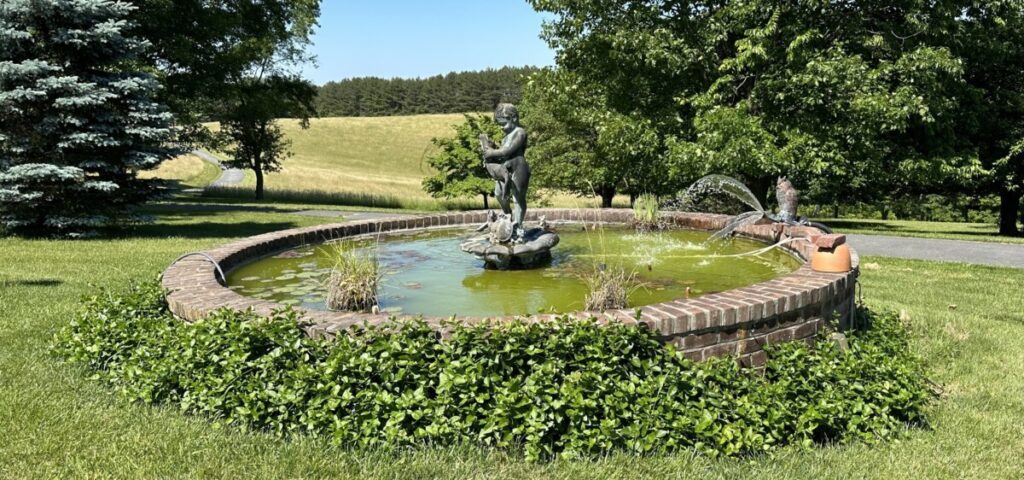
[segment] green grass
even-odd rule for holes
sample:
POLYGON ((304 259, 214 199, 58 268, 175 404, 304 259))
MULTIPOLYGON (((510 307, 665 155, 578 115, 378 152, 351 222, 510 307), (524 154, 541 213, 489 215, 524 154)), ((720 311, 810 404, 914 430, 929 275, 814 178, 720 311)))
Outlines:
POLYGON ((684 453, 666 457, 642 458, 620 455, 591 462, 522 463, 519 456, 472 447, 394 452, 337 449, 309 439, 280 440, 263 434, 212 428, 206 419, 182 416, 170 408, 152 408, 121 402, 115 393, 88 380, 81 372, 57 362, 46 353, 53 334, 75 313, 79 298, 102 287, 121 288, 129 281, 153 276, 180 254, 220 244, 239 237, 272 230, 337 221, 292 215, 293 210, 316 207, 302 205, 271 206, 201 199, 197 202, 180 200, 153 208, 159 222, 112 238, 83 241, 0 239, 0 396, 0 478, 155 478, 210 477, 218 478, 343 477, 416 478, 635 478, 639 477, 762 478, 1020 478, 1024 472, 1019 459, 1024 457, 1024 374, 1024 294, 1024 270, 1018 270, 866 257, 862 293, 871 307, 904 309, 911 318, 916 343, 932 367, 934 379, 944 385, 945 397, 931 409, 932 430, 913 430, 905 441, 872 447, 864 446, 786 450, 773 457, 742 460, 712 460, 684 453))
MULTIPOLYGON (((271 203, 285 202, 324 205, 337 205, 426 211, 433 210, 457 210, 478 209, 483 207, 482 202, 462 199, 456 200, 440 200, 382 194, 351 192, 340 192, 310 189, 302 190, 291 190, 272 188, 265 191, 265 201, 271 203)), ((202 196, 219 199, 227 198, 249 200, 254 197, 253 187, 243 186, 233 186, 229 187, 207 187, 202 196)))
POLYGON ((818 219, 823 223, 842 233, 851 233, 875 235, 890 235, 895 236, 979 241, 1001 243, 1024 244, 1024 237, 1006 237, 998 235, 998 226, 994 224, 973 223, 937 222, 898 220, 850 219, 845 218, 839 219, 818 219))

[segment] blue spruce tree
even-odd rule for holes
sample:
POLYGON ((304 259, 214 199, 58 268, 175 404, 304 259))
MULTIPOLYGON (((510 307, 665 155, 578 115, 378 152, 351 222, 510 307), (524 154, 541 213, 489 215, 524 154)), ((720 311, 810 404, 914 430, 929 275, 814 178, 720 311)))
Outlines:
POLYGON ((176 152, 168 146, 174 135, 169 112, 153 100, 159 85, 155 77, 146 73, 142 55, 149 43, 128 34, 131 24, 126 20, 135 7, 124 1, 98 0, 1 0, 0 5, 0 230, 24 233, 74 235, 115 220, 159 191, 156 183, 136 178, 139 171, 153 169, 176 152))

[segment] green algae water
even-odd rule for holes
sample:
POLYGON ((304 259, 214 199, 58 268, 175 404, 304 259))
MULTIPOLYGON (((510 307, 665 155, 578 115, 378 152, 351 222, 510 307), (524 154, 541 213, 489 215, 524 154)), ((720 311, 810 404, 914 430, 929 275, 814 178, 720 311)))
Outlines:
MULTIPOLYGON (((684 230, 644 233, 624 228, 607 228, 586 232, 580 225, 562 225, 557 229, 562 242, 553 249, 551 262, 535 269, 506 271, 485 270, 482 261, 460 250, 459 244, 472 235, 464 229, 435 231, 382 236, 376 239, 354 241, 357 248, 366 252, 376 251, 383 275, 379 301, 382 310, 390 313, 435 316, 486 316, 566 312, 583 309, 587 289, 579 276, 597 265, 619 266, 636 273, 639 284, 629 296, 630 307, 683 298, 689 286, 692 297, 754 284, 795 270, 801 263, 778 247, 757 255, 737 255, 763 249, 766 245, 752 240, 736 239, 703 245, 710 233, 684 230)), ((299 248, 241 266, 228 274, 228 286, 241 294, 289 305, 325 310, 326 280, 333 262, 330 256, 333 246, 326 244, 299 248)))

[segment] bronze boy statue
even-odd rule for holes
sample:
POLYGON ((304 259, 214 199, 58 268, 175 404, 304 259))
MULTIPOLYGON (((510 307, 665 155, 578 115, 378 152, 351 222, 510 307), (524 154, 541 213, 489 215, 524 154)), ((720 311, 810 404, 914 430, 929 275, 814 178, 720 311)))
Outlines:
POLYGON ((480 137, 484 166, 490 176, 496 181, 495 196, 505 214, 511 214, 514 231, 513 238, 520 239, 524 231, 523 224, 526 212, 526 197, 530 176, 530 168, 524 156, 527 146, 527 136, 525 131, 519 124, 519 115, 515 106, 507 103, 497 104, 495 112, 495 120, 502 128, 505 133, 500 148, 484 133, 480 137), (515 210, 511 209, 510 198, 515 204, 515 210))

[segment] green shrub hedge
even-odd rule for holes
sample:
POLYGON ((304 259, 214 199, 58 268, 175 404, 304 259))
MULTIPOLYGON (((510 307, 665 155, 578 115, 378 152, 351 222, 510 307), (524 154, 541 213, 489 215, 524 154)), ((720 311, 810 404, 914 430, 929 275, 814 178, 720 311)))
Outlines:
POLYGON ((909 425, 922 425, 931 394, 920 360, 910 352, 907 333, 896 316, 863 311, 872 327, 852 334, 845 354, 825 340, 812 347, 800 341, 772 347, 764 373, 741 369, 730 358, 694 364, 645 329, 620 325, 599 327, 592 321, 565 320, 556 324, 515 324, 492 328, 459 326, 443 341, 422 322, 401 323, 389 328, 359 327, 331 342, 307 338, 290 311, 267 318, 224 310, 194 324, 181 323, 168 312, 161 289, 154 283, 136 286, 122 294, 105 293, 88 299, 79 314, 57 337, 56 354, 93 372, 95 377, 133 401, 178 405, 183 412, 208 416, 218 422, 285 435, 301 433, 328 437, 340 445, 381 447, 469 442, 522 451, 528 459, 592 456, 615 450, 645 454, 692 448, 709 455, 752 455, 788 444, 882 440, 902 434, 909 425))

